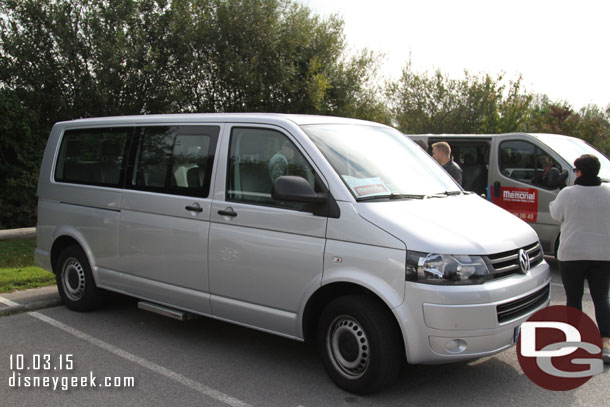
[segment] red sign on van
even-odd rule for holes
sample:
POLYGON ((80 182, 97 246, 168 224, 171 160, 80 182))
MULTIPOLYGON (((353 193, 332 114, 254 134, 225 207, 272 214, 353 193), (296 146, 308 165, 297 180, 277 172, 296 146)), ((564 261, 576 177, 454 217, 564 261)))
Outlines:
POLYGON ((514 215, 527 222, 534 223, 537 221, 538 207, 538 192, 536 189, 507 187, 502 187, 501 190, 500 196, 496 198, 496 194, 492 193, 493 203, 514 214, 514 215))

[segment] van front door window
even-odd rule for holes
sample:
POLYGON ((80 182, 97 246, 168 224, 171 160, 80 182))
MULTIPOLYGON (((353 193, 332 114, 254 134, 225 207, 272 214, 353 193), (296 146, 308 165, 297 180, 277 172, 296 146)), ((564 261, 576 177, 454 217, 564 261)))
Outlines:
POLYGON ((539 187, 550 189, 555 189, 553 180, 557 178, 562 170, 561 166, 555 161, 549 153, 528 142, 515 140, 503 142, 500 147, 500 172, 505 176, 514 180, 539 187))

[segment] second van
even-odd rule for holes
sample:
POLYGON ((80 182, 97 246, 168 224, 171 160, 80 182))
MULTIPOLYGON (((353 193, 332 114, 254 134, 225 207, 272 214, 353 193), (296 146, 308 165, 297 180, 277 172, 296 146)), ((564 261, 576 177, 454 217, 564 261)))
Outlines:
POLYGON ((460 135, 456 134, 422 135, 409 135, 413 140, 423 140, 428 143, 430 149, 435 142, 446 141, 451 147, 453 157, 463 170, 463 188, 484 196, 490 201, 512 213, 529 224, 536 230, 545 253, 556 254, 560 239, 560 224, 550 217, 549 203, 554 200, 561 188, 574 184, 575 177, 573 162, 583 154, 593 154, 600 160, 601 166, 599 175, 603 182, 610 182, 610 160, 602 153, 581 139, 562 135, 525 133, 509 133, 502 134, 460 135))

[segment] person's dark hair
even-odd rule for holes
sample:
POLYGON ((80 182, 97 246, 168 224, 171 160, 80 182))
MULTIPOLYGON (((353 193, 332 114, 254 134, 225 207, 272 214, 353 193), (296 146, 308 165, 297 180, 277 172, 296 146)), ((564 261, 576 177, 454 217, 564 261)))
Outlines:
POLYGON ((427 152, 428 150, 428 143, 426 141, 419 139, 414 141, 423 149, 423 150, 427 152))
POLYGON ((600 168, 600 161, 596 156, 588 154, 584 154, 575 160, 574 163, 575 168, 581 171, 582 175, 586 177, 595 177, 598 175, 600 168))

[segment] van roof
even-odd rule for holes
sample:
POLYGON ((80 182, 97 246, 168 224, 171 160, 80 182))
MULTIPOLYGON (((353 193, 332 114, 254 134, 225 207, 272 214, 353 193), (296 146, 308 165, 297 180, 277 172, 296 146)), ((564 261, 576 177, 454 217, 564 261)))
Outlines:
POLYGON ((508 136, 512 135, 517 136, 529 136, 537 138, 542 140, 554 138, 575 138, 573 137, 564 135, 545 133, 539 133, 517 132, 511 132, 509 133, 485 134, 415 134, 408 134, 408 136, 414 139, 433 138, 440 138, 455 139, 462 138, 485 139, 489 139, 494 137, 503 136, 508 136))
POLYGON ((287 122, 291 122, 297 125, 316 124, 363 124, 381 126, 385 126, 378 123, 356 119, 331 116, 272 113, 187 113, 185 114, 160 114, 104 117, 78 119, 56 123, 56 125, 62 125, 66 127, 79 126, 128 124, 163 123, 220 123, 227 122, 250 123, 272 123, 280 125, 287 122))

